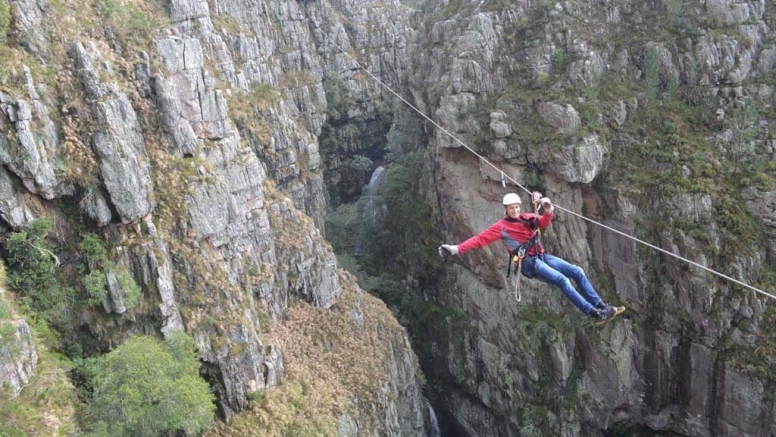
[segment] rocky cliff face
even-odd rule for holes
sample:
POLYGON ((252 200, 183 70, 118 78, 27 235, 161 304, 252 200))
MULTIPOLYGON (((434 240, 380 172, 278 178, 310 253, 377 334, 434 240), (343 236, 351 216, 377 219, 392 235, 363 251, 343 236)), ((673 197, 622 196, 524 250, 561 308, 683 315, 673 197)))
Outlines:
MULTIPOLYGON (((773 290, 773 208, 774 178, 772 132, 772 7, 764 2, 666 2, 655 3, 621 2, 518 2, 513 5, 453 3, 435 8, 424 23, 418 38, 428 50, 417 54, 412 85, 438 121, 519 182, 542 191, 560 205, 746 282, 773 290)), ((502 275, 504 261, 500 246, 466 255, 452 271, 455 283, 440 298, 440 304, 462 308, 468 323, 445 322, 450 333, 423 350, 453 383, 438 399, 448 413, 469 435, 636 435, 643 428, 689 436, 724 435, 766 436, 774 432, 773 378, 762 372, 774 364, 763 352, 773 350, 772 299, 742 289, 561 211, 543 240, 550 251, 584 267, 604 298, 630 308, 623 319, 596 329, 554 288, 532 281, 524 282, 524 300, 517 303, 502 275)), ((434 179, 449 240, 461 241, 500 217, 501 176, 438 130, 432 129, 436 172, 434 179)))
MULTIPOLYGON (((338 46, 357 51, 378 76, 399 83, 410 60, 402 26, 407 26, 407 10, 397 2, 379 2, 378 7, 360 2, 238 2, 174 1, 164 6, 60 1, 13 2, 11 43, 5 47, 0 96, 0 186, 3 192, 0 210, 5 232, 20 231, 39 216, 55 217, 54 246, 62 251, 63 267, 74 273, 80 255, 65 249, 87 231, 96 232, 109 248, 112 268, 106 272, 108 291, 102 306, 71 316, 68 342, 82 341, 87 353, 104 351, 133 332, 168 334, 183 328, 195 338, 226 419, 247 408, 249 394, 269 390, 288 378, 283 369, 305 367, 305 362, 285 363, 284 338, 266 336, 271 326, 284 323, 289 303, 303 300, 322 312, 339 304, 343 290, 332 251, 319 232, 325 206, 319 137, 328 117, 324 78, 334 74, 358 105, 339 117, 373 119, 383 91, 356 73, 352 62, 341 56, 338 46), (143 291, 139 305, 128 305, 132 289, 120 277, 125 270, 143 291), (324 39, 319 27, 336 36, 336 45, 324 39)), ((375 400, 346 406, 342 412, 364 420, 354 429, 346 417, 338 433, 353 436, 381 429, 389 435, 422 435, 424 407, 406 334, 396 326, 389 337, 378 336, 370 344, 374 351, 388 350, 383 359, 384 377, 367 381, 380 387, 375 400)), ((356 308, 355 319, 371 317, 364 308, 356 308)), ((354 368, 344 367, 358 376, 374 369, 354 368)))
MULTIPOLYGON (((375 304, 361 304, 351 279, 338 276, 334 254, 321 235, 326 189, 340 202, 354 198, 370 169, 385 158, 385 137, 402 129, 397 103, 369 74, 397 90, 513 178, 552 197, 556 203, 745 281, 773 290, 775 251, 773 111, 773 6, 765 1, 637 2, 449 1, 408 6, 398 1, 172 1, 165 4, 67 0, 12 0, 12 22, 0 72, 0 211, 4 234, 23 229, 39 216, 55 217, 54 244, 74 282, 82 255, 72 249, 84 233, 96 231, 110 249, 106 297, 98 307, 70 315, 64 341, 82 343, 87 353, 103 352, 130 334, 186 330, 195 338, 224 416, 230 418, 284 379, 299 389, 315 365, 300 360, 292 340, 310 326, 293 325, 326 314, 375 349, 380 376, 370 383, 342 382, 328 406, 349 411, 321 424, 341 435, 421 435, 419 389, 405 335, 375 304), (124 271, 142 288, 141 302, 135 305, 124 271), (369 397, 349 397, 361 388, 369 397)), ((595 330, 555 289, 527 280, 524 301, 516 304, 502 275, 502 255, 497 247, 464 256, 434 290, 404 290, 454 312, 439 317, 418 343, 444 417, 469 435, 630 435, 646 428, 683 435, 767 435, 775 433, 773 390, 773 309, 770 301, 648 250, 573 216, 560 213, 544 241, 552 251, 584 267, 607 300, 628 305, 629 313, 616 323, 595 330)), ((501 177, 437 128, 427 124, 429 151, 427 191, 448 239, 463 239, 500 216, 501 177)), ((334 344, 317 332, 312 346, 322 361, 334 344)), ((371 368, 333 360, 331 365, 363 373, 371 368)), ((298 395, 276 388, 281 405, 298 395)), ((272 419, 259 413, 238 427, 272 419)))

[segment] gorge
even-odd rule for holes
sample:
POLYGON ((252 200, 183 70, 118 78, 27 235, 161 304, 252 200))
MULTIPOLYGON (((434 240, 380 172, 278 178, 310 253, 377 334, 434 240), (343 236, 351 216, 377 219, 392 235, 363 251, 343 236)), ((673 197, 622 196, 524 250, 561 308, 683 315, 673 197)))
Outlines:
POLYGON ((287 0, 0 0, 0 149, 0 250, 5 264, 0 299, 0 435, 101 435, 90 415, 89 364, 137 336, 170 340, 183 331, 191 338, 217 409, 209 425, 195 432, 209 436, 426 436, 436 415, 444 436, 776 436, 776 314, 773 300, 656 252, 571 214, 559 213, 543 239, 547 249, 583 267, 606 300, 628 307, 625 315, 602 327, 595 326, 549 285, 524 279, 522 300, 516 303, 501 247, 495 245, 445 263, 436 253, 439 243, 458 243, 503 215, 501 196, 517 188, 455 140, 460 140, 521 184, 544 193, 561 206, 776 295, 776 145, 773 138, 776 47, 773 3, 762 0, 561 1, 287 0))

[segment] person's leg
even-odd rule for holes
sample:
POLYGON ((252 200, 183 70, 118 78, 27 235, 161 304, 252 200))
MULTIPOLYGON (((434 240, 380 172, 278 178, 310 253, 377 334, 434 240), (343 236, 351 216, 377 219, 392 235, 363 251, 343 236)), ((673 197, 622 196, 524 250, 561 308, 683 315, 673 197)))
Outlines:
POLYGON ((590 302, 586 301, 571 284, 570 280, 564 274, 550 266, 538 257, 532 260, 536 278, 555 286, 561 289, 566 297, 579 309, 585 314, 589 314, 593 307, 590 302))
POLYGON ((549 254, 545 254, 545 261, 547 265, 569 278, 574 280, 579 289, 579 294, 588 302, 597 308, 602 300, 593 287, 582 268, 576 265, 569 263, 561 258, 549 254))

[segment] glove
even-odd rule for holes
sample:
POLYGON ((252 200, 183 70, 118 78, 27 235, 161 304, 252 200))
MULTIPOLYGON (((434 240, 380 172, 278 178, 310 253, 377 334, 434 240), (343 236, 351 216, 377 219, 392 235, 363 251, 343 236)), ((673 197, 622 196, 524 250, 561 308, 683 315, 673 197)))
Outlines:
POLYGON ((546 197, 542 197, 539 201, 544 209, 545 212, 549 212, 549 213, 553 212, 554 208, 554 207, 551 203, 550 199, 546 197))
POLYGON ((457 245, 450 245, 442 244, 438 249, 440 256, 444 258, 449 255, 456 255, 460 252, 457 245))
POLYGON ((535 191, 531 193, 532 203, 534 203, 534 204, 539 202, 542 197, 542 195, 540 192, 536 191, 535 191))

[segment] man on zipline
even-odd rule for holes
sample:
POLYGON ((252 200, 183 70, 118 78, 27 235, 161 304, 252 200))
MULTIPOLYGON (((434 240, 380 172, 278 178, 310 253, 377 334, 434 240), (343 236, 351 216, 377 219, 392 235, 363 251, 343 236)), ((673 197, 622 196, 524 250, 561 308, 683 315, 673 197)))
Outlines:
POLYGON ((549 199, 537 192, 533 192, 531 200, 542 204, 544 214, 520 213, 521 198, 515 193, 506 194, 503 199, 505 211, 504 217, 480 233, 457 245, 442 245, 439 249, 441 256, 444 251, 452 255, 464 254, 470 250, 484 247, 500 239, 510 252, 510 264, 513 256, 525 256, 522 266, 522 274, 529 278, 536 278, 560 288, 568 299, 584 313, 595 319, 597 325, 613 319, 620 312, 624 311, 624 307, 613 307, 603 302, 594 289, 584 273, 583 269, 560 258, 546 253, 540 241, 538 230, 548 227, 552 222, 554 208, 549 199), (575 281, 581 293, 572 286, 569 277, 575 281))

